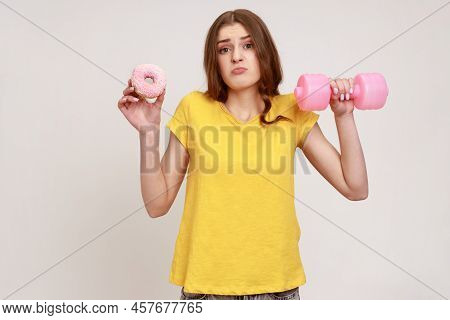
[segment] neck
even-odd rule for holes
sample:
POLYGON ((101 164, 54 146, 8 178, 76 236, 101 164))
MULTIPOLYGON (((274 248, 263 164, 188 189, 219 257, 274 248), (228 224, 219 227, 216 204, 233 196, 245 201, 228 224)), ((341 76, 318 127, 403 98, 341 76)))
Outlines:
POLYGON ((229 89, 227 101, 226 100, 225 104, 228 110, 242 119, 250 119, 258 114, 262 113, 265 107, 264 102, 255 86, 253 86, 242 90, 236 91, 229 89))

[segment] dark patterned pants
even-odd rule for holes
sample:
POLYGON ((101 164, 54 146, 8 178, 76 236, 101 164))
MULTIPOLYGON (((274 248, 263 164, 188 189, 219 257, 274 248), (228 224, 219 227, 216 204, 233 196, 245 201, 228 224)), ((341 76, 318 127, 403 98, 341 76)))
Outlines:
POLYGON ((242 295, 225 295, 211 294, 193 293, 185 292, 182 286, 180 300, 300 300, 299 287, 280 292, 275 292, 258 294, 242 295))

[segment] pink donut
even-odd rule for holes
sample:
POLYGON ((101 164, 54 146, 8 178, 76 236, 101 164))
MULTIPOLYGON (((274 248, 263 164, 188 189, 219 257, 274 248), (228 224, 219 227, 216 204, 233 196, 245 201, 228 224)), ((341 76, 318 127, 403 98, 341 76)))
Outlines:
POLYGON ((162 94, 166 86, 166 78, 164 70, 156 65, 150 64, 143 64, 136 66, 132 73, 131 77, 131 81, 136 93, 141 96, 147 98, 153 98, 157 97, 162 94), (146 78, 151 78, 154 82, 150 84, 145 81, 146 78))

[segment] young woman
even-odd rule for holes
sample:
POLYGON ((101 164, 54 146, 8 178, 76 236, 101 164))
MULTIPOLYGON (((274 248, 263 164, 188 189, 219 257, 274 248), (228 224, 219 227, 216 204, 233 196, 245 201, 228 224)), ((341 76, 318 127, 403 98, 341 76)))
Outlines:
POLYGON ((152 104, 138 97, 129 83, 117 105, 127 119, 140 132, 141 150, 141 190, 146 209, 152 218, 166 215, 174 201, 188 169, 185 205, 170 272, 170 282, 181 287, 181 299, 300 299, 299 287, 307 282, 299 252, 300 229, 295 211, 293 171, 296 147, 300 148, 313 166, 334 188, 349 200, 364 200, 369 193, 365 162, 353 116, 354 103, 350 96, 353 79, 337 79, 330 81, 333 91, 330 105, 335 118, 340 143, 341 153, 324 137, 317 122, 319 115, 314 112, 299 110, 294 93, 279 94, 278 87, 283 78, 278 52, 265 23, 250 10, 239 9, 221 14, 209 29, 204 50, 204 67, 206 72, 208 88, 206 92, 192 91, 182 98, 167 126, 171 131, 169 144, 161 160, 159 154, 160 114, 165 92, 152 104))

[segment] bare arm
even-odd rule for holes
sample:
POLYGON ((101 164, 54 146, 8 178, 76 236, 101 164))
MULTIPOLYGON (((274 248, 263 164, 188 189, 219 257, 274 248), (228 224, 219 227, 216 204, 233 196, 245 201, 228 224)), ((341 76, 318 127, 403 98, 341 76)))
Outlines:
POLYGON ((151 103, 137 95, 129 78, 127 87, 123 90, 123 97, 119 98, 118 105, 119 109, 130 123, 139 133, 141 157, 140 169, 141 191, 145 207, 150 217, 158 217, 163 215, 168 212, 175 198, 185 174, 189 159, 189 155, 182 144, 171 131, 169 145, 161 161, 160 159, 159 144, 161 117, 161 109, 165 94, 165 90, 157 98, 155 102, 151 103))
POLYGON ((342 155, 339 153, 330 142, 326 139, 317 123, 313 127, 309 133, 305 141, 302 149, 305 155, 310 162, 323 177, 338 191, 349 200, 363 200, 367 198, 368 194, 368 180, 364 157, 352 113, 339 117, 335 117, 342 155))
POLYGON ((165 215, 169 210, 177 195, 185 175, 189 161, 189 154, 181 143, 171 131, 169 144, 160 162, 159 141, 160 129, 158 125, 150 126, 144 133, 140 133, 141 157, 141 192, 147 211, 151 217, 155 218, 165 215))

